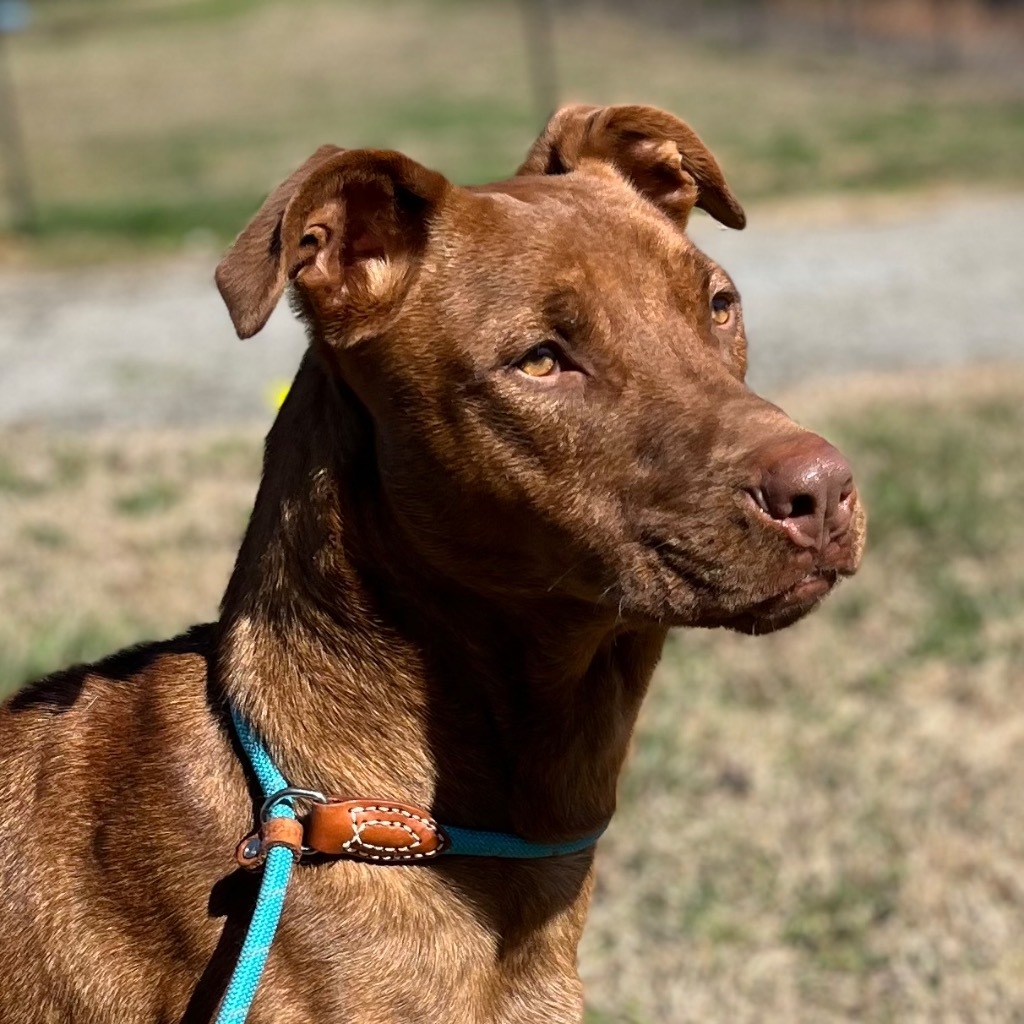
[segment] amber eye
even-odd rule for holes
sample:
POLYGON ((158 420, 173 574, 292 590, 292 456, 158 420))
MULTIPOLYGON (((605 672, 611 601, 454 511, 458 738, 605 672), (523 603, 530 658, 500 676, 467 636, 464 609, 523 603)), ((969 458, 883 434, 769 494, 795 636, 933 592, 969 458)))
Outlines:
POLYGON ((734 298, 730 293, 726 292, 716 294, 712 299, 711 306, 711 316, 713 321, 716 326, 726 326, 733 317, 734 298))
POLYGON ((558 356, 554 349, 546 345, 541 345, 532 350, 515 365, 521 372, 534 377, 546 377, 556 375, 560 370, 560 366, 558 356))

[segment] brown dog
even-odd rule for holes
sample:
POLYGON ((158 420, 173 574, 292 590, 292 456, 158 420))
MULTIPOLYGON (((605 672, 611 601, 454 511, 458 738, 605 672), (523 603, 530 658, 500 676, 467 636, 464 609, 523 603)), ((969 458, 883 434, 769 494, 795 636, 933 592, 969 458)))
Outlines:
MULTIPOLYGON (((744 387, 745 345, 738 295, 728 276, 689 242, 683 229, 694 204, 736 229, 745 218, 709 151, 681 121, 655 109, 570 107, 557 113, 513 180, 465 190, 397 153, 323 147, 273 193, 218 268, 217 281, 240 336, 256 334, 289 284, 311 346, 267 442, 263 480, 218 622, 50 678, 19 694, 0 714, 0 935, 4 935, 2 1022, 208 1022, 216 1010, 250 916, 259 876, 236 868, 235 843, 253 827, 256 788, 235 740, 226 708, 233 704, 263 737, 289 783, 341 796, 405 801, 452 825, 559 842, 596 831, 609 820, 634 719, 670 626, 718 626, 763 633, 798 620, 860 562, 864 518, 843 456, 744 387)), ((404 867, 322 856, 296 869, 282 922, 250 1021, 357 1024, 580 1022, 583 1007, 575 960, 591 891, 593 850, 534 862, 454 857, 404 867)))

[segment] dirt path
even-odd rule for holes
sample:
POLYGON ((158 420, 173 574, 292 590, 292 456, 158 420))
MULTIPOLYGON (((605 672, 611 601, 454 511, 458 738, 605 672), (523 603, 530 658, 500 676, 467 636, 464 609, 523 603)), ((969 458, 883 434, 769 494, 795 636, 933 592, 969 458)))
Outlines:
MULTIPOLYGON (((730 234, 703 217, 693 225, 697 241, 729 269, 743 293, 752 354, 751 383, 768 394, 820 377, 908 368, 1024 360, 1024 195, 863 206, 856 218, 754 210, 748 231, 730 234)), ((266 419, 272 382, 290 378, 305 342, 287 308, 278 309, 264 333, 244 344, 236 340, 210 278, 217 254, 204 253, 159 266, 0 276, 0 423, 45 422, 67 426, 181 425, 266 419)))

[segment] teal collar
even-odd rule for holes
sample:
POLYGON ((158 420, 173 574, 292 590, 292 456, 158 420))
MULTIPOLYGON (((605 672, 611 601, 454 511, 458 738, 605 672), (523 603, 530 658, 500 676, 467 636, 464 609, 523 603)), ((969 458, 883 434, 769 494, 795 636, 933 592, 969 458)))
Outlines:
MULTIPOLYGON (((582 851, 594 845, 605 829, 581 838, 555 843, 533 842, 509 833, 478 830, 443 825, 424 815, 421 819, 440 837, 436 856, 467 856, 509 859, 538 859, 562 856, 582 851)), ((293 789, 278 769, 263 743, 236 709, 232 708, 232 717, 237 735, 265 797, 260 820, 286 816, 294 818, 293 800, 306 799, 321 803, 326 802, 326 797, 313 790, 293 789)), ((429 861, 425 858, 410 858, 409 862, 423 864, 429 861)), ((383 860, 389 859, 364 856, 360 859, 383 860)), ((399 862, 404 858, 394 857, 399 862)))
MULTIPOLYGON (((262 865, 263 876, 247 934, 235 968, 219 1008, 215 1024, 244 1024, 259 984, 281 915, 293 865, 304 851, 301 842, 302 830, 297 821, 293 804, 296 798, 326 801, 321 793, 290 788, 263 744, 239 713, 232 706, 231 715, 239 741, 265 797, 259 833, 242 841, 238 854, 240 864, 262 865)), ((533 843, 511 834, 441 826, 425 815, 417 818, 417 824, 428 824, 440 837, 436 854, 502 858, 548 858, 579 852, 594 845, 601 833, 563 843, 533 843)), ((370 810, 396 810, 389 806, 378 808, 371 802, 370 810)), ((422 864, 427 860, 410 858, 410 862, 422 864)), ((363 857, 378 860, 395 858, 363 857)))

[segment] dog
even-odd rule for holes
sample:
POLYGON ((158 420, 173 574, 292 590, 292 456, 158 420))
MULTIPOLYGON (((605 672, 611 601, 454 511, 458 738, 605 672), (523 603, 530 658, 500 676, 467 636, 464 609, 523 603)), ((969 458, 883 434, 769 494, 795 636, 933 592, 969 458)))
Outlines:
MULTIPOLYGON (((207 1022, 215 1016, 250 920, 260 875, 238 866, 235 843, 253 830, 261 798, 231 718, 238 713, 259 736, 289 784, 332 796, 422 809, 416 821, 510 834, 528 843, 566 843, 597 834, 609 821, 636 716, 670 627, 718 627, 763 634, 798 621, 861 562, 866 515, 844 456, 745 387, 746 345, 739 295, 731 279, 685 235, 694 206, 736 230, 746 218, 710 151, 680 119, 648 106, 573 106, 557 111, 511 180, 463 189, 398 152, 322 147, 272 193, 219 265, 215 278, 239 337, 257 334, 287 289, 310 347, 267 439, 262 481, 217 622, 49 677, 18 694, 0 711, 0 934, 6 936, 0 1017, 5 1024, 207 1022)), ((584 1010, 576 959, 594 877, 594 846, 533 860, 456 856, 399 865, 318 850, 296 869, 250 1022, 579 1024, 584 1010)))

